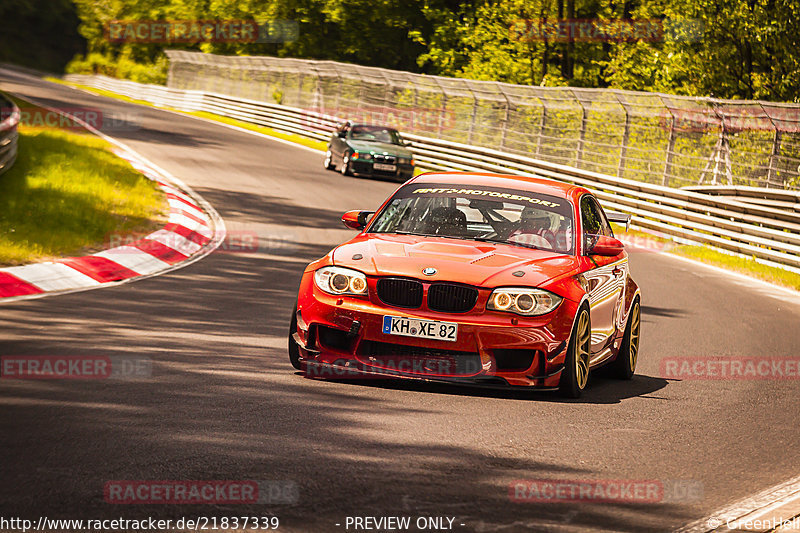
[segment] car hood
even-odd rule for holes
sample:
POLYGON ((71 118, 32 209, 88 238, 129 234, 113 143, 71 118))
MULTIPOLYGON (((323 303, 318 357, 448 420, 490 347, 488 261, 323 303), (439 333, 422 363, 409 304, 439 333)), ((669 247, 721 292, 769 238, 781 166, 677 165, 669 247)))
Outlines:
POLYGON ((348 140, 347 142, 349 146, 355 150, 360 152, 377 153, 381 154, 385 153, 399 157, 408 158, 412 158, 412 152, 405 147, 389 143, 371 142, 348 140))
POLYGON ((578 259, 572 256, 509 245, 464 240, 388 234, 363 234, 333 250, 333 264, 340 266, 351 267, 372 276, 397 276, 410 277, 432 281, 450 281, 491 288, 501 286, 538 286, 553 278, 579 271, 578 259), (437 270, 436 274, 429 276, 423 274, 422 269, 432 267, 437 270), (513 275, 517 272, 524 272, 523 276, 513 275))

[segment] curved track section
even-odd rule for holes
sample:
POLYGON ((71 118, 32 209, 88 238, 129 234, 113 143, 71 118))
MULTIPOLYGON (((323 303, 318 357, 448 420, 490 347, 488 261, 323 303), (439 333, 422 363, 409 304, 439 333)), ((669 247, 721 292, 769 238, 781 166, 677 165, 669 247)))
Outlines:
POLYGON ((346 516, 455 516, 454 529, 466 531, 669 531, 746 496, 795 476, 800 461, 797 380, 666 380, 661 375, 664 360, 683 357, 796 357, 800 351, 798 298, 665 255, 643 252, 631 254, 631 268, 642 288, 642 344, 637 375, 627 384, 595 376, 581 401, 565 401, 553 395, 479 391, 428 384, 376 382, 316 382, 293 373, 285 352, 287 326, 302 268, 352 233, 340 228, 339 216, 345 209, 374 208, 396 185, 324 172, 320 154, 185 117, 93 96, 31 78, 3 73, 0 86, 58 107, 88 106, 138 117, 139 129, 109 133, 186 182, 216 207, 226 223, 230 239, 260 237, 259 249, 228 246, 184 269, 129 285, 2 306, 0 317, 0 355, 88 355, 146 357, 152 362, 152 374, 143 379, 82 381, 0 380, 0 446, 4 455, 0 510, 3 516, 170 518, 191 515, 277 514, 285 531, 343 531, 346 516), (124 506, 105 503, 102 489, 109 480, 294 480, 300 492, 295 506, 124 506), (691 496, 652 501, 544 503, 510 501, 509 485, 514 481, 552 479, 690 481, 696 489, 691 496))

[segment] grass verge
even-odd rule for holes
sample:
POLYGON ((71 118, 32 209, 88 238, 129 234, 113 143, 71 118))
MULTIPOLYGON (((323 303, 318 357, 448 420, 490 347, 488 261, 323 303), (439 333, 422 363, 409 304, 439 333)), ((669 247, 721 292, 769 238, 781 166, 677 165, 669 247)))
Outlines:
MULTIPOLYGON (((84 131, 27 126, 20 124, 18 157, 13 167, 0 177, 0 265, 7 266, 48 260, 58 257, 83 254, 109 247, 115 235, 128 237, 147 234, 164 224, 166 205, 163 196, 155 184, 137 172, 124 160, 111 153, 109 143, 84 131)), ((17 100, 17 105, 33 112, 32 105, 17 100)))
POLYGON ((740 273, 778 285, 800 291, 800 275, 790 271, 757 262, 754 257, 743 257, 724 253, 708 247, 692 245, 683 245, 675 243, 668 239, 637 230, 624 231, 624 226, 612 224, 615 235, 629 241, 642 243, 665 252, 689 258, 704 263, 740 273))
MULTIPOLYGON (((632 230, 625 232, 622 226, 615 225, 615 234, 626 238, 643 239, 653 243, 660 243, 665 251, 738 272, 779 285, 800 291, 800 275, 782 269, 761 264, 754 259, 735 256, 723 253, 707 247, 699 246, 678 245, 669 240, 643 232, 632 230)), ((324 151, 326 142, 311 140, 302 136, 284 133, 268 128, 206 112, 186 112, 175 109, 167 108, 173 111, 221 122, 268 135, 324 151)), ((155 107, 149 102, 132 99, 115 93, 65 81, 57 78, 45 78, 49 81, 83 89, 92 93, 133 103, 155 107)), ((415 175, 424 172, 424 169, 416 168, 415 175)))

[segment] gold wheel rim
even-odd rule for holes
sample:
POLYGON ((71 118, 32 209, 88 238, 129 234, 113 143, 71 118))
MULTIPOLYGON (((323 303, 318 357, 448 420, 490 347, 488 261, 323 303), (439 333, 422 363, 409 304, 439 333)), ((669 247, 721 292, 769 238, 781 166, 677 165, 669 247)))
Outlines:
POLYGON ((590 334, 588 313, 584 311, 579 317, 575 350, 575 372, 577 385, 579 389, 584 389, 588 381, 589 369, 590 334))
POLYGON ((637 302, 634 306, 631 319, 631 326, 629 350, 630 367, 632 371, 635 370, 638 356, 640 335, 640 312, 639 303, 637 302))

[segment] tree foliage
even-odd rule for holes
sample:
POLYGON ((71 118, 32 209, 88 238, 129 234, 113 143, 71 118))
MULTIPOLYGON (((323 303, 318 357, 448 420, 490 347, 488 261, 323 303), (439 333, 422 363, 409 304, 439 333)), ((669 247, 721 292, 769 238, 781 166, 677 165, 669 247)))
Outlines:
MULTIPOLYGON (((76 59, 71 69, 101 71, 109 74, 158 81, 165 77, 164 46, 218 53, 329 59, 417 72, 528 84, 617 88, 733 98, 798 101, 800 91, 800 0, 554 0, 74 0, 80 22, 79 32, 86 40, 89 53, 76 59), (296 21, 300 32, 292 42, 273 43, 219 42, 175 44, 112 43, 103 32, 111 20, 229 20, 235 19, 262 21, 281 19, 296 21), (604 38, 580 39, 556 38, 530 31, 530 27, 564 20, 595 21, 602 26, 621 21, 653 21, 665 30, 663 36, 621 39, 613 31, 604 38)), ((5 6, 17 5, 25 13, 29 0, 6 0, 5 6)), ((69 5, 68 0, 50 0, 57 6, 69 5)))

